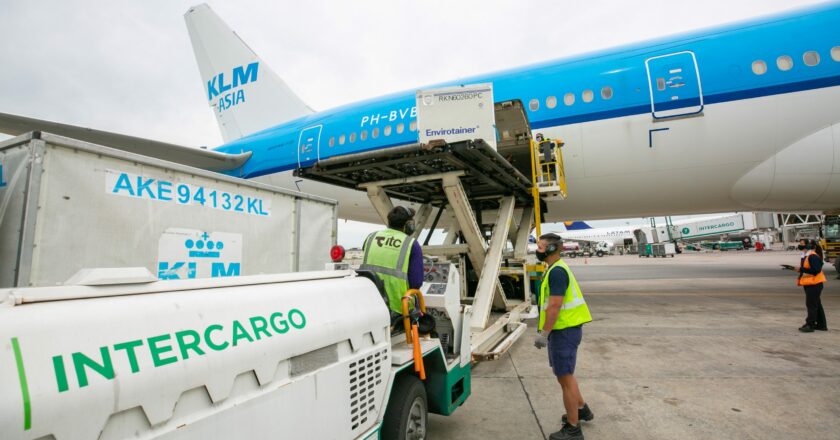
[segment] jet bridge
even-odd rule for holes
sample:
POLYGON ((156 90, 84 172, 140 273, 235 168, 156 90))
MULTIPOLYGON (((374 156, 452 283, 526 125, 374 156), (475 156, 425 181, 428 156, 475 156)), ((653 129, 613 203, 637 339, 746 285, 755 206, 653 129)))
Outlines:
POLYGON ((340 186, 366 191, 375 209, 384 223, 395 199, 421 204, 415 219, 417 225, 416 238, 425 227, 431 236, 445 211, 449 213, 447 235, 443 245, 430 246, 425 238, 424 255, 455 263, 463 274, 468 261, 477 279, 471 289, 462 288, 462 302, 473 304, 473 313, 471 322, 474 359, 495 359, 505 352, 527 328, 520 316, 531 307, 530 279, 525 259, 528 237, 534 222, 533 179, 527 177, 500 154, 480 139, 453 143, 433 142, 429 145, 416 144, 325 159, 310 167, 297 170, 297 176, 340 186), (514 299, 502 287, 500 276, 521 281, 522 297, 514 299), (513 255, 503 254, 509 239, 514 245, 513 255), (493 226, 485 225, 482 216, 488 220, 494 216, 493 226), (502 313, 491 323, 494 311, 502 313), (437 214, 433 220, 431 214, 437 208, 437 214))

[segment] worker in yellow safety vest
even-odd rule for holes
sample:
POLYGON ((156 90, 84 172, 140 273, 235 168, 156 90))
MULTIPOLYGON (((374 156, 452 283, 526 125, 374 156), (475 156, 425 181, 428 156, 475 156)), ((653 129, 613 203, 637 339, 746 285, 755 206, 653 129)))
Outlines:
POLYGON ((582 338, 582 325, 592 320, 590 313, 578 283, 569 267, 560 257, 563 246, 561 237, 552 233, 542 235, 539 239, 536 256, 547 265, 541 283, 538 302, 539 314, 538 332, 534 345, 539 349, 547 346, 550 365, 562 389, 564 406, 567 414, 563 416, 563 425, 561 430, 550 435, 550 440, 584 440, 579 420, 590 421, 595 417, 582 396, 574 374, 578 347, 582 338))
POLYGON ((409 289, 419 289, 422 284, 424 275, 422 250, 419 244, 412 236, 415 229, 415 224, 413 218, 415 213, 413 209, 402 206, 397 206, 390 211, 387 217, 388 221, 388 229, 370 234, 366 239, 364 245, 364 258, 360 269, 371 271, 383 282, 388 298, 388 303, 390 310, 397 314, 402 315, 402 298, 409 289))

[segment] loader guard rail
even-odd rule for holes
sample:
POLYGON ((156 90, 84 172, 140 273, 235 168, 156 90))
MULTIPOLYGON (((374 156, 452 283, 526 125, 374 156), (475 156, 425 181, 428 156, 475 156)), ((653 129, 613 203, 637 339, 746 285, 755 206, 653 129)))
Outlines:
POLYGON ((424 361, 419 336, 419 327, 417 322, 412 323, 409 314, 409 303, 412 297, 416 298, 416 305, 419 305, 421 313, 426 313, 426 308, 422 293, 419 289, 409 289, 402 298, 403 321, 406 335, 406 343, 412 345, 413 349, 414 369, 421 380, 425 380, 426 378, 424 361))

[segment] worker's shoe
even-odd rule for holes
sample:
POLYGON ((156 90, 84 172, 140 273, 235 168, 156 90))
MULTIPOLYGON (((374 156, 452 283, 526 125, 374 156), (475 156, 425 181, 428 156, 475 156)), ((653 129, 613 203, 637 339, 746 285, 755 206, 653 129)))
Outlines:
POLYGON ((549 436, 549 440, 585 440, 580 426, 574 426, 568 423, 564 423, 560 431, 553 433, 549 436))
MULTIPOLYGON (((594 415, 586 403, 585 403, 583 408, 578 409, 578 417, 579 421, 591 421, 594 417, 594 415)), ((564 424, 568 423, 568 419, 566 413, 562 417, 562 423, 564 424)))
POLYGON ((818 326, 814 327, 814 330, 822 331, 826 331, 828 330, 827 325, 823 325, 825 326, 818 326))
POLYGON ((799 328, 800 333, 801 332, 810 333, 810 332, 814 332, 815 329, 809 324, 806 324, 799 328))

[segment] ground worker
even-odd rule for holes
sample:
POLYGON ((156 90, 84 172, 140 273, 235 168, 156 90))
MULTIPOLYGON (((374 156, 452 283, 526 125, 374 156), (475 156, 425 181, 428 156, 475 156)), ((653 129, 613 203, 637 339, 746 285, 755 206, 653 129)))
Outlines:
POLYGON ((806 295, 806 301, 807 315, 805 324, 798 329, 802 332, 812 332, 815 330, 827 331, 827 324, 824 310, 820 298, 826 278, 822 271, 823 259, 819 245, 815 240, 808 240, 805 245, 806 249, 806 253, 801 260, 799 271, 799 276, 797 284, 803 287, 806 295))
POLYGON ((579 422, 592 420, 594 416, 582 396, 577 382, 574 376, 577 350, 582 338, 582 325, 592 320, 591 316, 577 281, 569 268, 560 256, 563 247, 561 237, 552 233, 540 236, 536 253, 537 258, 546 263, 547 268, 542 279, 539 296, 539 313, 538 334, 533 344, 539 349, 547 346, 550 365, 562 389, 564 406, 567 413, 562 417, 563 424, 561 430, 550 435, 550 440, 584 440, 579 422))
POLYGON ((366 238, 364 246, 364 259, 359 269, 373 272, 383 282, 391 311, 402 316, 402 298, 408 289, 419 289, 422 284, 424 275, 422 250, 418 242, 411 236, 415 230, 414 215, 414 210, 403 206, 397 206, 390 211, 387 217, 388 221, 388 229, 373 233, 366 238))
POLYGON ((546 163, 554 162, 554 150, 555 144, 548 139, 545 139, 541 133, 536 133, 535 140, 538 145, 539 154, 543 155, 543 162, 546 163))

